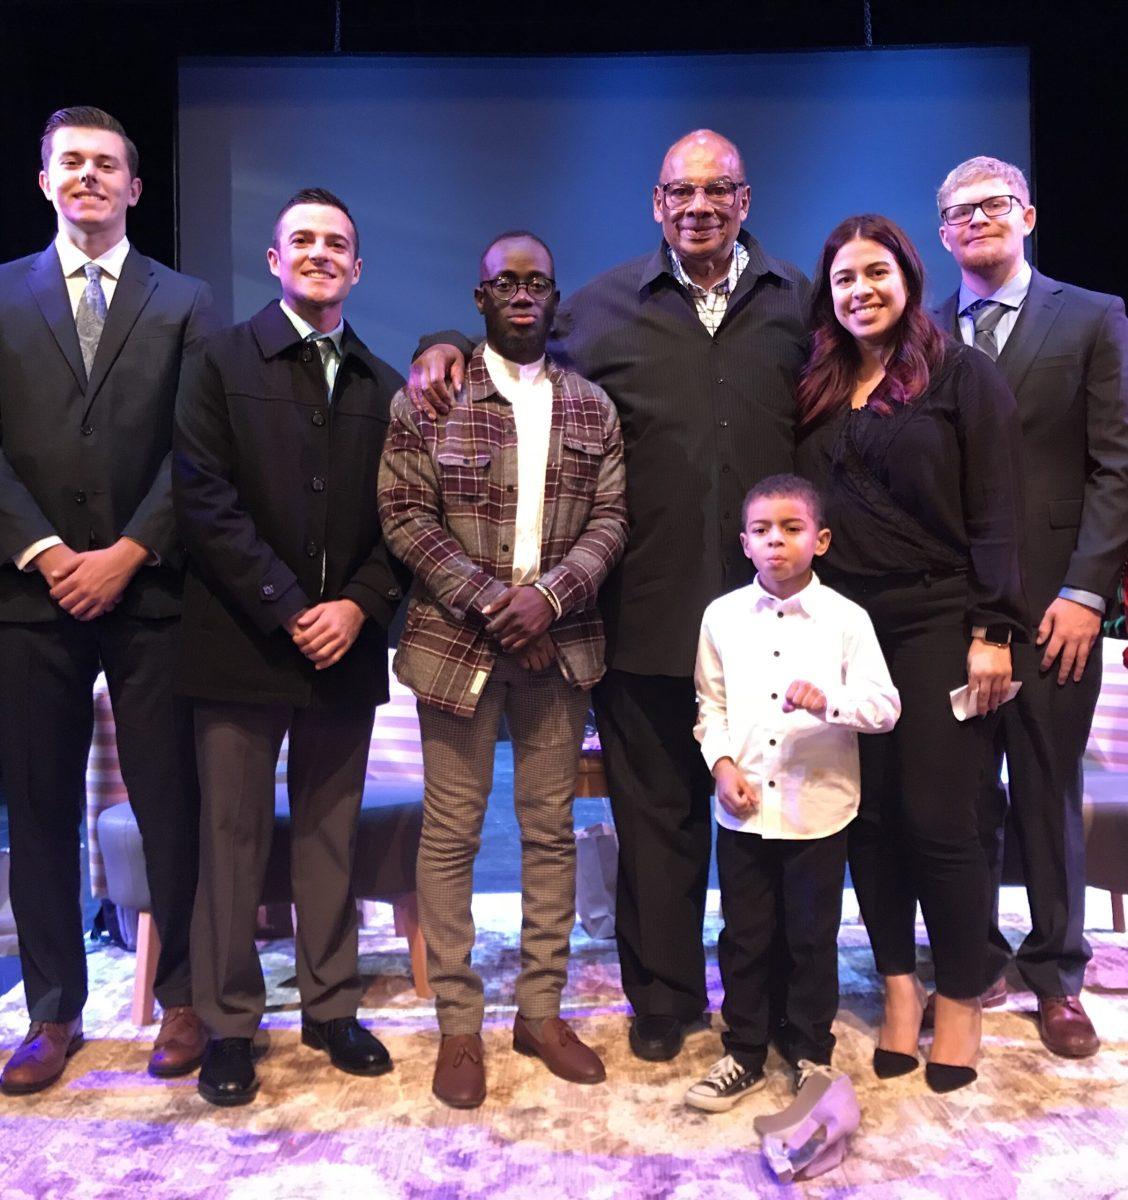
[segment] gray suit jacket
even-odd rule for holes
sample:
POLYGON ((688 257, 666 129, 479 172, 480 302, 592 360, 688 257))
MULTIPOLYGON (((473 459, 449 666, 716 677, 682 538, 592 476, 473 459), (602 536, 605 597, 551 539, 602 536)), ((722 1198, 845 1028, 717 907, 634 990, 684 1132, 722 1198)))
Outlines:
MULTIPOLYGON (((1118 575, 1128 553, 1128 324, 1122 299, 1057 282, 1034 270, 1026 302, 997 362, 1017 399, 1023 434, 1026 572, 1027 588, 1035 622, 1063 585, 1110 597, 1114 593, 1118 575)), ((942 328, 959 338, 955 294, 932 314, 942 328)))

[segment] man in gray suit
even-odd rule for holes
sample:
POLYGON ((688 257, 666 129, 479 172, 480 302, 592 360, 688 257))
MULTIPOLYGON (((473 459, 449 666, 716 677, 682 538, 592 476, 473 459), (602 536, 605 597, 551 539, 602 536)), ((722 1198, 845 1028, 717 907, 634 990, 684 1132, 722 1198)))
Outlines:
POLYGON ((97 108, 75 107, 52 114, 43 133, 40 187, 57 214, 58 235, 46 250, 0 267, 0 755, 8 798, 12 854, 11 887, 31 1029, 2 1072, 0 1089, 11 1094, 36 1093, 54 1082, 83 1041, 81 1014, 87 993, 78 854, 92 724, 92 686, 98 671, 105 671, 115 715, 121 768, 144 844, 153 914, 162 945, 154 989, 165 1013, 148 1069, 157 1076, 194 1070, 206 1037, 190 1006, 188 933, 196 880, 198 797, 187 714, 174 703, 170 681, 178 643, 182 559, 172 511, 169 471, 174 401, 183 353, 211 324, 209 287, 141 255, 126 238, 126 217, 141 195, 137 150, 115 118, 97 108))
MULTIPOLYGON (((1035 644, 1013 646, 1014 676, 1024 685, 1015 700, 1004 707, 981 807, 984 844, 998 884, 1001 873, 1001 838, 1008 802, 1021 849, 1031 913, 1031 930, 1016 954, 1017 970, 1038 999, 1039 1027, 1044 1044, 1055 1054, 1078 1058, 1096 1053, 1100 1043, 1079 998, 1090 950, 1083 934, 1085 885, 1081 763, 1101 682, 1100 626, 1128 548, 1128 323, 1121 299, 1060 283, 1029 267, 1022 249, 1037 219, 1025 177, 1017 167, 990 157, 975 157, 953 168, 939 189, 940 238, 961 269, 961 286, 936 313, 941 326, 994 358, 1016 396, 1023 427, 1026 577, 1031 609, 1039 620, 1035 644), (1009 790, 998 779, 1004 754, 1007 759, 1009 790)), ((984 995, 985 1004, 1002 1003, 1006 993, 1002 972, 1011 950, 998 928, 997 915, 989 933, 1000 978, 984 995)))

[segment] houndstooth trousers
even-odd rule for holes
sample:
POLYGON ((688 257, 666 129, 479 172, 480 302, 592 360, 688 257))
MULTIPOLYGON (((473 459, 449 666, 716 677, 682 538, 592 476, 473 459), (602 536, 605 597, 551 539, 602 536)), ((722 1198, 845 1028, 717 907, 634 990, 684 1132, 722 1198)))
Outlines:
POLYGON ((575 852, 572 811, 578 756, 590 694, 565 682, 556 663, 540 673, 523 669, 511 657, 500 654, 471 718, 457 716, 420 702, 418 706, 425 774, 424 817, 416 871, 421 925, 427 942, 429 980, 435 992, 439 1027, 444 1036, 479 1032, 484 1014, 483 983, 470 964, 475 932, 471 911, 473 868, 493 775, 496 740, 501 716, 506 715, 513 745, 515 810, 520 829, 522 894, 521 965, 515 988, 518 1011, 529 1020, 557 1016, 567 973, 570 934, 574 922, 575 852))

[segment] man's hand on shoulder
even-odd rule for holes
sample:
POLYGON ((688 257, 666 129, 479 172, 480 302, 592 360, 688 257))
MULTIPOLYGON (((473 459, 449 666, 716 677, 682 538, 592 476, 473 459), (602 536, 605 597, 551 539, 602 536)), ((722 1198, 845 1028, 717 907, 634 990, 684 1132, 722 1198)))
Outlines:
POLYGON ((353 600, 341 599, 321 603, 301 611, 284 623, 296 647, 314 664, 317 670, 323 670, 337 663, 353 645, 368 615, 353 600))
POLYGON ((1063 597, 1057 597, 1048 606, 1037 629, 1036 644, 1044 649, 1040 670, 1048 671, 1056 658, 1060 657, 1057 681, 1059 685, 1064 685, 1072 675, 1074 683, 1080 681, 1090 654, 1101 630, 1101 615, 1090 607, 1063 597))
POLYGON ((465 370, 465 358, 457 348, 448 344, 438 344, 424 351, 412 364, 404 390, 414 407, 432 419, 449 411, 453 404, 455 395, 462 387, 465 370))
POLYGON ((98 618, 115 607, 133 577, 149 557, 149 552, 143 545, 123 536, 109 548, 75 553, 64 546, 51 547, 33 561, 50 585, 50 594, 62 609, 77 620, 88 621, 98 618), (61 557, 55 555, 59 551, 65 552, 61 557), (42 561, 52 556, 47 564, 42 561))
POLYGON ((484 615, 493 618, 486 624, 486 631, 497 639, 504 651, 511 652, 518 650, 547 630, 552 623, 555 613, 550 603, 541 592, 531 585, 511 586, 497 599, 482 609, 484 615))

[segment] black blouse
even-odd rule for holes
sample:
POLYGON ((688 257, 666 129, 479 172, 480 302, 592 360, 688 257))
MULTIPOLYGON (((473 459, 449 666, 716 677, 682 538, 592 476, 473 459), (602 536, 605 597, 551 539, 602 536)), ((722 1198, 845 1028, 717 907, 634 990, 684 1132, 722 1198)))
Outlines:
POLYGON ((796 468, 824 491, 832 540, 825 564, 829 573, 875 577, 893 574, 967 572, 969 584, 968 625, 1010 625, 1016 639, 1027 640, 1029 621, 1020 565, 1020 514, 1021 430, 1015 400, 997 367, 980 351, 951 342, 922 396, 884 416, 869 406, 854 410, 847 407, 800 434, 796 468))

